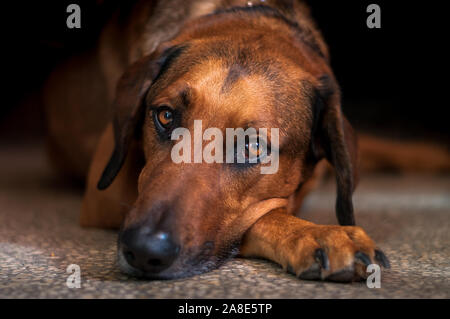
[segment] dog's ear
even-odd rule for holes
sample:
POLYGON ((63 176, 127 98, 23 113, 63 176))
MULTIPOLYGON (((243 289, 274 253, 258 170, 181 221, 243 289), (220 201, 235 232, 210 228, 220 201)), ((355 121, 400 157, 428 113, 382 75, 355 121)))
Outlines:
POLYGON ((352 195, 358 179, 358 173, 357 138, 350 124, 343 114, 341 109, 340 92, 337 83, 328 76, 320 77, 320 87, 315 90, 313 110, 313 130, 311 142, 312 152, 316 161, 325 157, 335 170, 337 186, 336 213, 339 224, 344 225, 355 225, 355 220, 353 210, 352 195))
POLYGON ((162 74, 168 67, 171 61, 175 59, 181 52, 184 47, 175 46, 165 49, 161 49, 150 55, 145 57, 131 65, 121 77, 117 85, 115 99, 113 105, 113 111, 114 115, 113 122, 115 148, 107 165, 96 187, 101 190, 106 189, 112 182, 120 170, 125 160, 128 150, 131 141, 138 129, 143 116, 144 108, 144 99, 150 87, 162 74))

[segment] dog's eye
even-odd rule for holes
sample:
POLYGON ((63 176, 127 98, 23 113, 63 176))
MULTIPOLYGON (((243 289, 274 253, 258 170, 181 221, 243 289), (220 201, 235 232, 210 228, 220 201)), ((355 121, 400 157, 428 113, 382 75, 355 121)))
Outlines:
POLYGON ((257 136, 252 138, 246 137, 244 153, 242 154, 245 162, 246 163, 252 164, 259 163, 262 157, 264 157, 264 153, 268 151, 266 146, 265 140, 260 138, 261 137, 257 136))
POLYGON ((171 110, 166 109, 159 112, 158 113, 158 119, 161 125, 165 127, 169 127, 173 121, 173 114, 171 110))
POLYGON ((157 109, 154 113, 154 120, 156 124, 158 129, 163 132, 169 130, 173 126, 174 120, 174 112, 172 109, 167 106, 162 106, 157 109))
POLYGON ((246 143, 245 147, 246 149, 245 157, 248 158, 246 159, 253 157, 258 159, 262 152, 262 150, 258 141, 255 142, 250 143, 246 143))

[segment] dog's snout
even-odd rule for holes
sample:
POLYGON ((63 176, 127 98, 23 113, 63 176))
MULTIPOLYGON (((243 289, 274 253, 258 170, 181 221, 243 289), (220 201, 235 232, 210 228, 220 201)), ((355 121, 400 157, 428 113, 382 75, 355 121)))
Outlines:
POLYGON ((135 228, 123 232, 121 239, 122 252, 125 259, 129 265, 147 274, 158 273, 169 267, 175 260, 179 252, 179 247, 174 241, 170 233, 161 231, 154 232, 150 232, 144 228, 135 228))

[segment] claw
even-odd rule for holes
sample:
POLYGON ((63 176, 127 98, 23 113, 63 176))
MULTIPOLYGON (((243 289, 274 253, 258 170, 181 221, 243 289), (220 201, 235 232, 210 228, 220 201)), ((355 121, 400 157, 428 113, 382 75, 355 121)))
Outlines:
POLYGON ((314 256, 315 259, 323 269, 328 270, 329 268, 329 260, 327 255, 323 249, 321 248, 317 248, 319 249, 316 249, 314 256))
POLYGON ((372 263, 370 257, 366 254, 364 252, 358 251, 355 254, 355 259, 360 262, 366 266, 368 266, 372 263))
POLYGON ((386 256, 382 251, 377 249, 376 251, 375 249, 375 260, 379 262, 382 266, 386 268, 390 268, 390 263, 387 257, 386 256))

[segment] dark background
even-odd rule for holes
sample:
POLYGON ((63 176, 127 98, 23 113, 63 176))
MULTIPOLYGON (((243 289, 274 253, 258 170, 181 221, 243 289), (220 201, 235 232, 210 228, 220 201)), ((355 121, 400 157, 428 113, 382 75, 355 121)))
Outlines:
MULTIPOLYGON (((445 93, 448 80, 443 70, 448 58, 439 44, 446 42, 448 37, 442 31, 440 14, 445 13, 442 7, 429 1, 422 5, 408 1, 315 0, 310 2, 314 16, 330 47, 333 68, 342 87, 344 111, 357 129, 376 133, 383 136, 420 140, 431 140, 449 145, 450 136, 447 122, 445 93), (381 29, 368 29, 366 25, 366 8, 371 2, 381 6, 381 29)), ((103 25, 117 5, 128 6, 131 1, 104 0, 76 1, 44 1, 2 2, 2 63, 2 100, 0 118, 0 134, 12 142, 44 135, 43 115, 39 97, 40 88, 48 75, 58 62, 93 46, 103 25), (67 29, 66 24, 66 6, 74 2, 81 6, 81 29, 67 29)))

